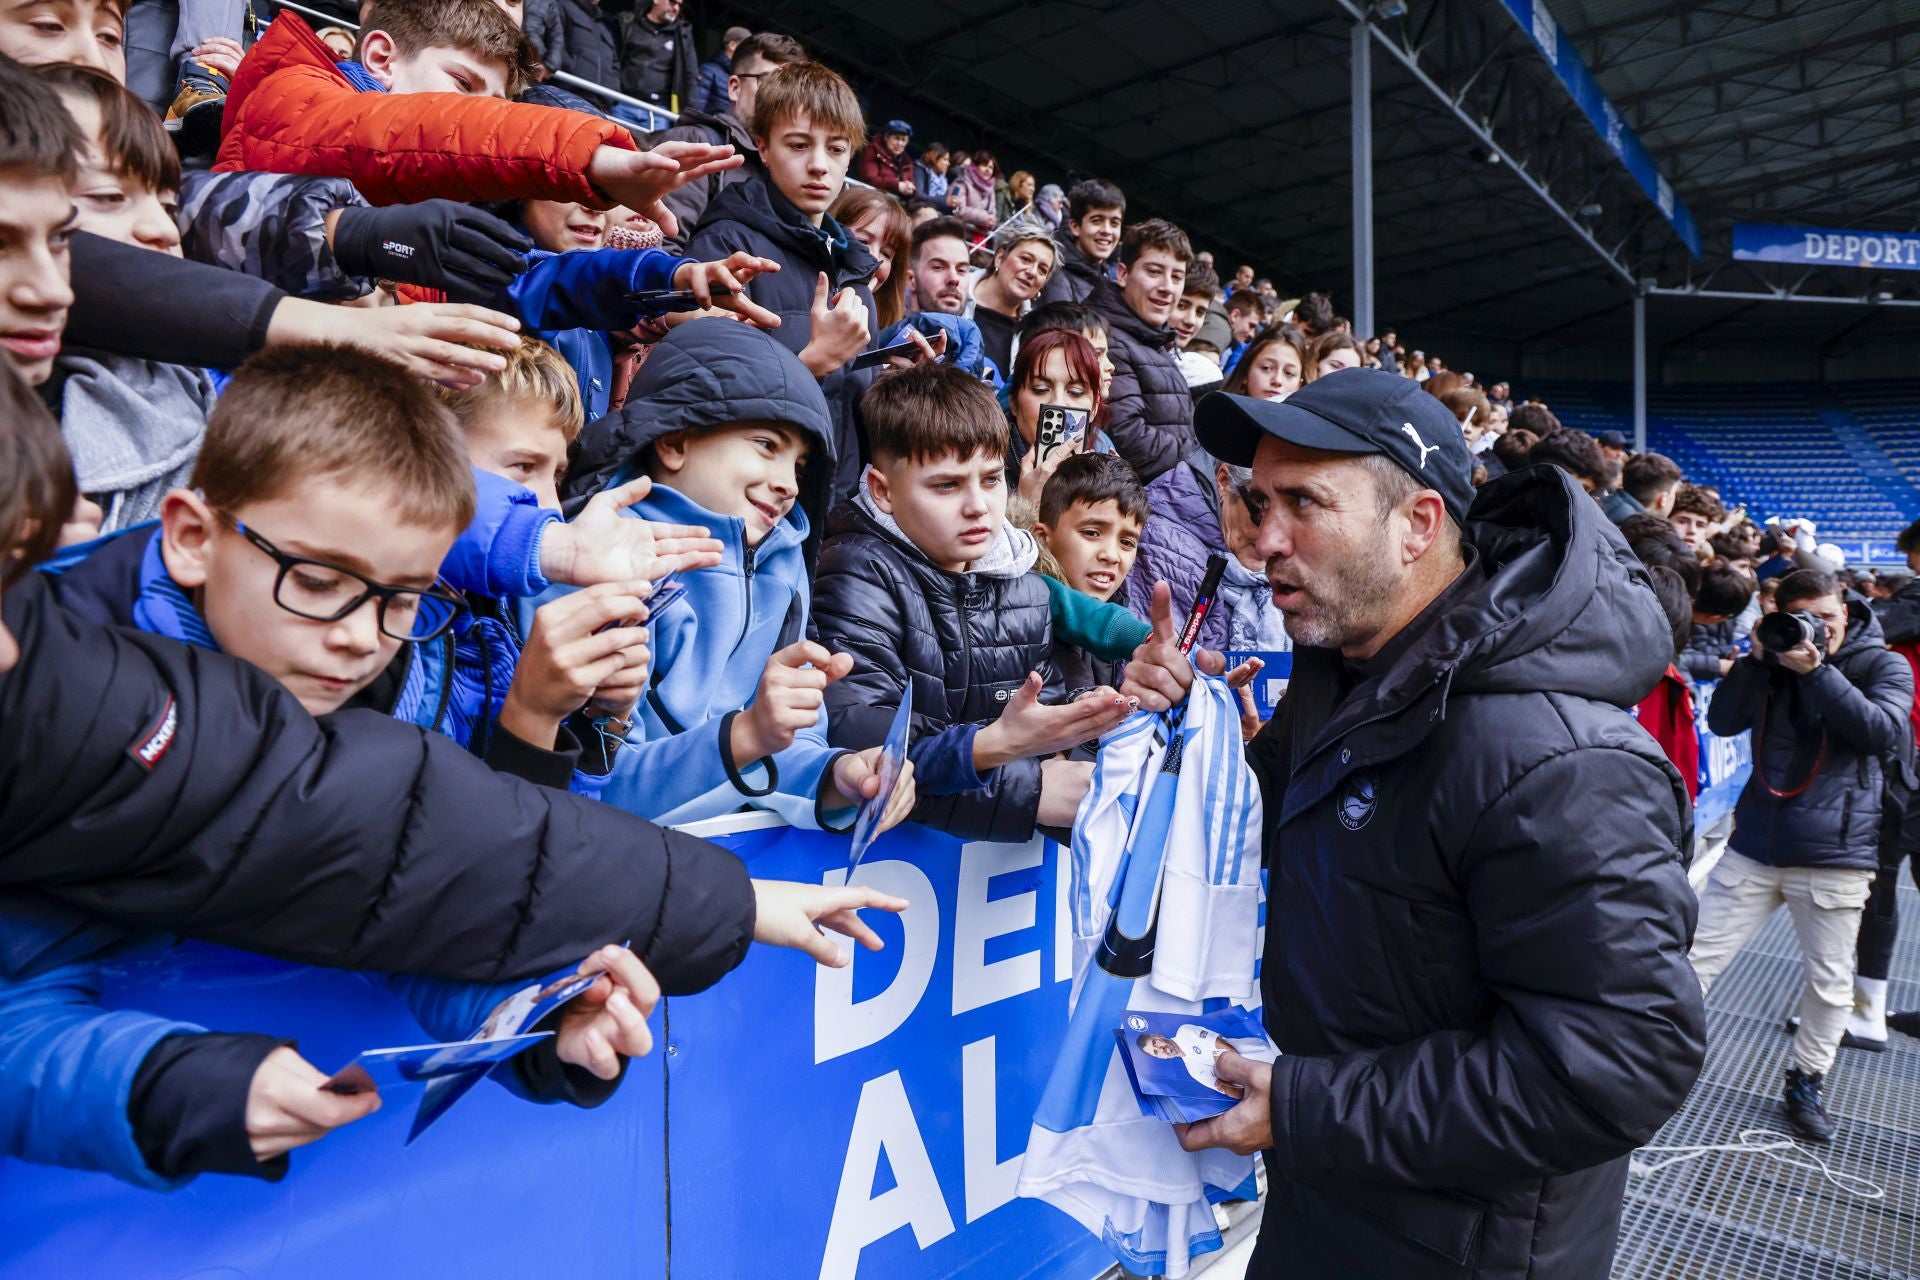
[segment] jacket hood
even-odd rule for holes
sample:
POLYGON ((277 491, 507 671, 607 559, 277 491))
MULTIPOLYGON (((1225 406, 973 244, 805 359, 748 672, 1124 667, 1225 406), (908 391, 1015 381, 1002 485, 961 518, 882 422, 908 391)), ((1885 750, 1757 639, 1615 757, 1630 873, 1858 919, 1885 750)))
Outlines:
POLYGON ((1039 558, 1038 542, 1031 533, 1004 520, 989 550, 964 573, 955 573, 935 567, 904 532, 892 516, 879 510, 872 500, 864 483, 852 500, 836 507, 829 518, 828 537, 846 533, 864 533, 882 537, 898 545, 906 554, 937 572, 956 578, 978 575, 987 577, 1018 578, 1033 570, 1039 558))
POLYGON ((798 358, 769 333, 732 320, 705 317, 676 326, 654 348, 636 374, 623 408, 588 425, 579 438, 565 486, 569 513, 606 486, 638 470, 643 449, 669 432, 752 421, 780 422, 798 428, 812 438, 812 454, 803 482, 802 507, 815 508, 814 481, 831 478, 835 469, 834 434, 828 407, 820 386, 798 358))
POLYGON ((222 133, 233 128, 244 103, 253 90, 269 76, 287 67, 309 66, 325 70, 346 86, 352 83, 338 65, 333 53, 298 14, 282 10, 248 52, 232 78, 222 116, 222 133))
POLYGON ((1833 657, 1838 660, 1864 649, 1888 647, 1885 632, 1869 601, 1855 592, 1848 590, 1842 593, 1849 617, 1847 634, 1833 657))
POLYGON ((1480 575, 1424 633, 1385 683, 1421 686, 1450 677, 1453 692, 1557 692, 1626 707, 1634 706, 1657 684, 1672 656, 1672 633, 1646 570, 1596 503, 1556 466, 1529 467, 1484 485, 1470 511, 1465 536, 1479 562, 1468 571, 1480 575))
POLYGON ((701 224, 727 219, 743 223, 773 242, 800 254, 809 271, 827 270, 834 290, 868 280, 880 265, 863 245, 828 215, 817 229, 765 177, 757 176, 726 186, 708 207, 701 224))

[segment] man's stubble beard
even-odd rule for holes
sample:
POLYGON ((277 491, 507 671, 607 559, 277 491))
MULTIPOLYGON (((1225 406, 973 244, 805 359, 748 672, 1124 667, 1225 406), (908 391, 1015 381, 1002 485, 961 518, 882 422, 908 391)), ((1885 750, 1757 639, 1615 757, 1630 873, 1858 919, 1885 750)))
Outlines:
MULTIPOLYGON (((1299 646, 1341 649, 1354 640, 1369 636, 1378 629, 1377 618, 1390 611, 1388 605, 1401 585, 1393 572, 1385 528, 1378 530, 1371 544, 1352 548, 1330 571, 1310 585, 1296 582, 1309 603, 1306 609, 1283 610, 1288 636, 1299 646)), ((1268 561, 1267 577, 1290 581, 1277 556, 1268 561)))

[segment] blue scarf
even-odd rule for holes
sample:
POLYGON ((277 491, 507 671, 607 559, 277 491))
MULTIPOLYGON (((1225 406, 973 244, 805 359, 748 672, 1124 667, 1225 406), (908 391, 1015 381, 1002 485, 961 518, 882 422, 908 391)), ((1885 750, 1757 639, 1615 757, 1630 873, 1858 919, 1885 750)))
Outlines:
POLYGON ((142 558, 139 576, 139 592, 132 609, 133 623, 142 631, 217 652, 220 648, 187 592, 167 572, 161 552, 162 534, 157 527, 153 532, 142 558))
POLYGON ((357 91, 383 93, 389 90, 373 77, 358 60, 340 62, 335 65, 342 72, 357 91))

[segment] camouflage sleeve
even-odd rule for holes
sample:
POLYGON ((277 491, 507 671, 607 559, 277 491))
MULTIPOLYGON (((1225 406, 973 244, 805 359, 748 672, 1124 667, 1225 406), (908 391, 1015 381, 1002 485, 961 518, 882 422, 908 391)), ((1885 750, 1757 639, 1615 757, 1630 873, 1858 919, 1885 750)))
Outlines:
POLYGON ((327 238, 326 215, 337 209, 368 204, 347 179, 276 173, 195 171, 184 174, 179 218, 185 257, 259 277, 298 297, 333 303, 358 298, 372 291, 372 280, 347 274, 336 260, 327 238))

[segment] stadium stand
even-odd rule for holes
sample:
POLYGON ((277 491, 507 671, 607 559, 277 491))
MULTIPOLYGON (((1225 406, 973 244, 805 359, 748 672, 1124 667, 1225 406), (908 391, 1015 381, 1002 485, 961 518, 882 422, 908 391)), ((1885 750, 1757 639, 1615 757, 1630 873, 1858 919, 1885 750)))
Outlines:
MULTIPOLYGON (((1885 381, 1849 384, 1714 384, 1656 387, 1649 392, 1648 447, 1673 458, 1693 480, 1717 487, 1729 506, 1744 503, 1757 517, 1789 513, 1813 518, 1826 536, 1843 542, 1889 541, 1920 506, 1920 380, 1885 381)), ((1620 383, 1527 383, 1525 394, 1548 404, 1564 424, 1595 434, 1610 430, 1632 435, 1630 390, 1620 383)))

